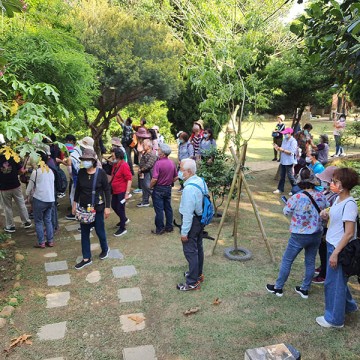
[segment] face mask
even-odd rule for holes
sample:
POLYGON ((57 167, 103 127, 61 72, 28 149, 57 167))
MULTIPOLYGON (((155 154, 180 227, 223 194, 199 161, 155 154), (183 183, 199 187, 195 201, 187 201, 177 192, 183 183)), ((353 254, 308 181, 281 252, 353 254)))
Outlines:
POLYGON ((180 139, 178 140, 179 144, 183 144, 184 142, 184 140, 182 139, 180 139))
POLYGON ((291 134, 290 136, 290 134, 285 134, 285 138, 288 139, 290 139, 291 134))
POLYGON ((304 135, 309 135, 309 134, 308 130, 304 130, 304 135))
POLYGON ((306 157, 305 159, 306 163, 311 163, 311 161, 310 157, 306 157))
POLYGON ((184 179, 183 174, 183 173, 180 169, 178 172, 178 176, 180 180, 183 180, 184 179))
POLYGON ((113 162, 115 164, 119 162, 119 160, 118 159, 114 159, 113 162))
POLYGON ((338 194, 342 192, 342 189, 339 189, 338 185, 337 185, 332 182, 330 184, 330 189, 333 193, 337 193, 338 194))
POLYGON ((87 161, 82 161, 82 164, 85 169, 88 169, 92 167, 93 166, 93 162, 89 160, 90 161, 85 160, 87 161))
POLYGON ((209 134, 204 134, 203 136, 206 140, 209 136, 209 134))

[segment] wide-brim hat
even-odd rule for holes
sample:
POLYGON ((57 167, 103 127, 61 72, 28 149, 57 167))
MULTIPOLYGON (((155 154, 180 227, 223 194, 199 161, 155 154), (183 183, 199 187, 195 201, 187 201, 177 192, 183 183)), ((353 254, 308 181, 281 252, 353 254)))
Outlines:
POLYGON ((328 183, 330 183, 333 177, 333 175, 335 171, 337 168, 336 166, 328 166, 323 172, 316 174, 316 177, 322 181, 324 181, 328 183))
POLYGON ((284 135, 287 134, 293 134, 294 129, 293 131, 293 129, 288 127, 289 128, 285 128, 283 131, 279 132, 284 135))
POLYGON ((282 115, 278 115, 277 118, 280 118, 284 123, 285 119, 285 115, 281 114, 282 115))
POLYGON ((145 128, 141 127, 140 127, 136 133, 135 133, 137 137, 142 138, 151 138, 151 135, 145 128))
POLYGON ((113 137, 111 140, 111 144, 116 146, 120 146, 118 147, 122 146, 120 138, 116 137, 113 137))
POLYGON ((89 149, 93 150, 94 148, 94 139, 88 136, 78 141, 78 144, 85 149, 89 149))
POLYGON ((82 154, 79 158, 81 160, 97 160, 97 156, 94 150, 85 148, 82 154))
POLYGON ((201 129, 204 130, 204 121, 201 119, 198 120, 194 122, 194 123, 200 126, 201 129))
POLYGON ((308 169, 310 170, 310 174, 308 178, 302 178, 301 175, 302 168, 296 177, 296 184, 307 183, 314 184, 312 185, 318 186, 320 185, 320 181, 315 175, 312 169, 308 169))

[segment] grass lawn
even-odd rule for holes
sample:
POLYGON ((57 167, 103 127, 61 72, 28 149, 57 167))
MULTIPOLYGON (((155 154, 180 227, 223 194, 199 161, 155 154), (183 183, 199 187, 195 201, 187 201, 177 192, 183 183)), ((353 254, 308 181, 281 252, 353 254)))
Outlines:
MULTIPOLYGON (((140 196, 135 194, 127 209, 127 214, 131 221, 127 228, 128 232, 124 237, 116 238, 112 236, 117 219, 113 213, 106 224, 110 247, 119 249, 125 256, 124 260, 107 259, 103 262, 97 259, 98 250, 94 252, 94 263, 80 271, 73 269, 76 257, 81 254, 80 244, 62 227, 54 249, 58 254, 57 258, 49 259, 43 258, 44 251, 31 248, 36 238, 24 230, 20 230, 13 237, 17 242, 18 249, 26 255, 26 263, 23 268, 20 294, 25 299, 12 318, 12 323, 0 331, 0 344, 4 349, 9 343, 9 339, 25 333, 32 334, 34 338, 33 345, 16 348, 8 358, 19 360, 45 359, 61 356, 69 360, 108 360, 122 359, 122 348, 153 344, 158 360, 229 360, 242 359, 246 349, 285 342, 300 350, 303 359, 309 360, 360 359, 360 343, 358 339, 360 328, 359 312, 346 318, 345 328, 340 330, 324 329, 315 323, 315 318, 323 314, 324 302, 323 285, 318 285, 311 287, 309 299, 303 299, 292 289, 301 283, 303 272, 303 254, 298 256, 284 290, 284 296, 279 298, 268 293, 265 289, 266 283, 275 281, 282 254, 287 244, 289 222, 282 214, 282 204, 272 192, 277 183, 274 179, 275 169, 253 173, 249 182, 261 214, 265 229, 276 258, 276 264, 271 263, 246 194, 242 197, 239 224, 239 245, 251 249, 254 258, 246 262, 232 262, 223 257, 223 248, 232 245, 232 218, 234 210, 231 206, 215 255, 205 259, 205 281, 200 291, 181 293, 175 289, 176 283, 183 281, 183 272, 187 269, 178 232, 156 237, 149 232, 153 227, 154 213, 152 208, 135 208, 140 196), (51 289, 47 286, 46 277, 44 262, 67 260, 72 284, 51 289), (64 339, 55 341, 38 341, 36 334, 41 326, 67 320, 67 331, 64 339), (121 330, 119 315, 144 312, 146 326, 144 330, 126 333, 121 330), (46 294, 70 290, 71 297, 68 307, 46 309, 46 294), (120 304, 116 294, 119 288, 140 287, 143 298, 141 302, 120 304), (135 265, 138 275, 127 280, 115 279, 112 275, 112 266, 135 265), (99 270, 102 278, 100 282, 93 284, 86 282, 86 275, 95 270, 99 270), (188 316, 182 315, 185 310, 199 306, 199 313, 188 316), (222 300, 219 305, 212 304, 215 298, 222 300)), ((272 159, 271 137, 272 123, 265 123, 262 128, 258 127, 248 149, 249 161, 272 159)), ((350 284, 355 299, 360 303, 360 286, 353 279, 350 284)), ((180 195, 173 189, 173 205, 175 216, 179 222, 178 206, 180 195)), ((66 214, 67 201, 64 197, 61 201, 60 218, 66 214)), ((211 235, 215 235, 218 218, 207 229, 211 235)), ((314 122, 315 135, 319 134, 324 122, 314 122)), ((213 241, 204 240, 205 249, 210 250, 213 241)), ((96 236, 91 241, 97 244, 96 236)))

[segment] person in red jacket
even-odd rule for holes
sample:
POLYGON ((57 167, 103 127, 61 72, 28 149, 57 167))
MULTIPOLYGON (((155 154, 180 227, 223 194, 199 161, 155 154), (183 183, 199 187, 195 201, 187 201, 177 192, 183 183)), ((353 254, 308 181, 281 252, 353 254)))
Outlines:
POLYGON ((120 219, 120 222, 116 225, 120 227, 118 229, 114 234, 114 236, 121 236, 127 233, 125 226, 129 221, 126 216, 125 209, 125 204, 126 200, 130 198, 130 190, 132 182, 132 176, 130 168, 128 164, 124 159, 124 152, 120 149, 114 149, 114 163, 112 171, 111 185, 112 191, 112 198, 111 205, 113 209, 120 219))

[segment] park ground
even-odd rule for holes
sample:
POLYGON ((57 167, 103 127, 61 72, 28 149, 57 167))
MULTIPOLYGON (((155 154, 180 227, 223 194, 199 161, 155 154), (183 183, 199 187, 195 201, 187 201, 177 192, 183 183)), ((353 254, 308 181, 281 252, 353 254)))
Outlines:
MULTIPOLYGON (((9 248, 9 254, 18 251, 25 256, 20 273, 20 288, 17 294, 20 304, 4 328, 0 330, 0 349, 8 348, 11 339, 26 333, 32 335, 33 345, 22 345, 9 353, 8 359, 21 360, 46 359, 60 357, 70 360, 92 359, 97 360, 122 359, 122 349, 145 345, 153 345, 158 360, 192 360, 243 359, 245 349, 280 343, 288 343, 300 351, 304 360, 360 359, 360 344, 358 337, 360 326, 359 312, 346 318, 345 328, 341 330, 323 329, 316 324, 315 318, 323 314, 324 302, 323 285, 316 285, 311 288, 309 299, 303 299, 292 289, 301 282, 303 271, 303 257, 301 253, 295 262, 281 299, 266 292, 265 285, 275 280, 282 254, 286 246, 288 237, 288 221, 282 214, 282 204, 278 196, 271 194, 278 183, 274 180, 277 164, 271 161, 273 155, 270 134, 274 124, 269 122, 258 127, 248 147, 248 166, 253 169, 248 180, 261 216, 265 230, 277 261, 272 265, 246 193, 242 195, 238 228, 240 246, 250 249, 253 254, 252 260, 245 262, 228 261, 223 255, 223 249, 232 245, 232 231, 234 204, 231 205, 214 256, 206 256, 204 269, 205 281, 199 291, 180 293, 175 287, 177 282, 182 282, 186 267, 178 232, 155 237, 152 233, 154 215, 153 208, 135 208, 140 196, 135 194, 126 209, 130 220, 126 236, 118 238, 112 236, 117 219, 114 214, 105 222, 110 248, 120 250, 125 259, 108 259, 101 261, 97 259, 98 250, 94 251, 94 263, 78 272, 72 267, 81 254, 80 243, 73 238, 77 231, 67 231, 64 226, 76 224, 71 221, 62 221, 55 248, 44 250, 32 248, 35 241, 34 229, 20 229, 11 237, 16 243, 9 248), (45 270, 44 263, 67 260, 71 284, 58 287, 49 287, 45 270), (64 338, 57 340, 40 340, 37 335, 41 326, 67 321, 67 330, 64 338), (142 330, 124 333, 118 317, 131 313, 144 313, 146 327, 142 330), (71 297, 66 307, 46 309, 46 295, 67 290, 71 297), (120 288, 141 288, 142 302, 120 303, 116 293, 120 288), (125 279, 113 278, 112 267, 134 265, 138 275, 125 279), (102 278, 93 284, 86 281, 86 276, 98 270, 102 278), (196 307, 200 310, 196 313, 185 317, 184 311, 196 307), (46 253, 57 253, 57 258, 45 258, 46 253), (215 298, 221 303, 214 304, 215 298)), ((1 306, 6 305, 16 275, 10 273, 1 293, 1 306)), ((331 122, 314 121, 314 137, 325 131, 331 136, 331 122)), ((180 197, 176 185, 172 193, 175 218, 179 221, 178 208, 180 197)), ((351 279, 350 286, 355 298, 360 303, 360 285, 351 279)), ((68 204, 66 198, 60 200, 59 219, 64 217, 68 204)), ((210 235, 215 235, 219 219, 215 219, 207 228, 210 235)), ((209 251, 214 242, 204 239, 205 251, 209 251)), ((346 152, 360 152, 357 147, 346 152)), ((91 243, 98 243, 95 235, 91 243)))

